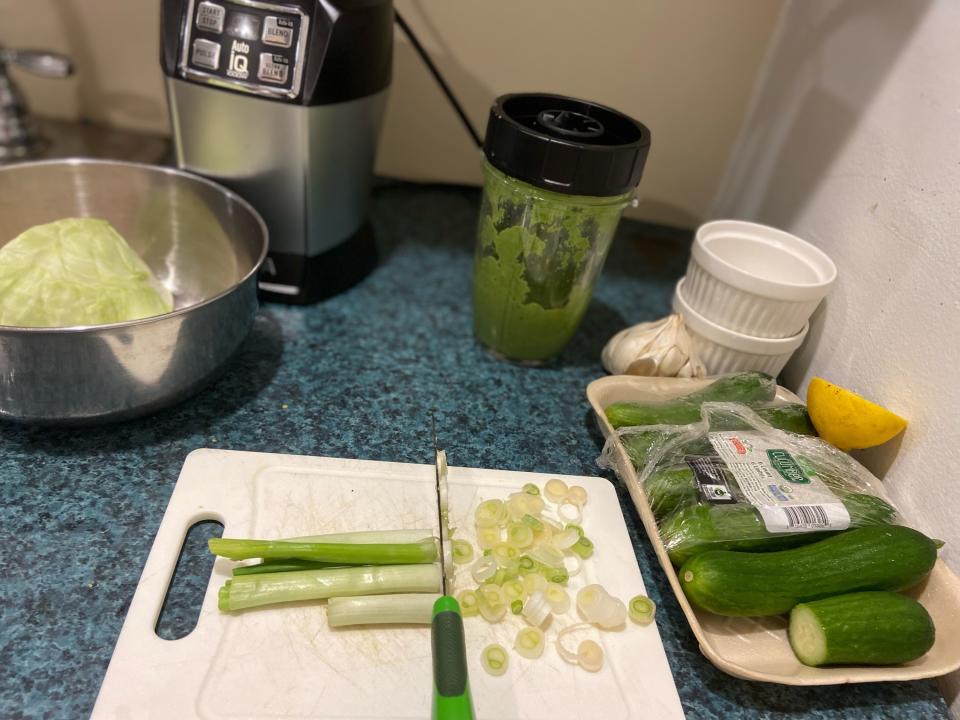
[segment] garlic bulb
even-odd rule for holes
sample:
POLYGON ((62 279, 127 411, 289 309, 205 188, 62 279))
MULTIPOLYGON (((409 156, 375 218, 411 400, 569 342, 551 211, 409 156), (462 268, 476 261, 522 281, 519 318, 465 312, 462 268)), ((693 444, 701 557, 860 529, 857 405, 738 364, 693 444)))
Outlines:
POLYGON ((696 355, 691 340, 680 315, 672 314, 662 319, 633 326, 625 329, 613 336, 602 351, 602 363, 605 369, 612 374, 625 374, 668 377, 701 377, 706 375, 706 370, 696 355))

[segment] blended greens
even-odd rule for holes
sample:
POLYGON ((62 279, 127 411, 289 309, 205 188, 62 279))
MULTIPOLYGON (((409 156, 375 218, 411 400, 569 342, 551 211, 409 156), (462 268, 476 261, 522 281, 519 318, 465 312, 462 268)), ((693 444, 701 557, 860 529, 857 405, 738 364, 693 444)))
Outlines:
POLYGON ((590 300, 593 284, 602 266, 622 211, 631 193, 610 197, 570 196, 543 190, 505 175, 484 162, 484 190, 479 222, 473 294, 475 334, 479 341, 495 353, 511 360, 533 363, 544 362, 559 354, 576 330, 590 300))

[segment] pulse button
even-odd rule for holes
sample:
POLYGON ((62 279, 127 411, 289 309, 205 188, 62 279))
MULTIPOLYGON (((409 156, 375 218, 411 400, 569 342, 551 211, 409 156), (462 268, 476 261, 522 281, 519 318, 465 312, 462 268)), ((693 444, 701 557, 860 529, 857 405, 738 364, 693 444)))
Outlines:
POLYGON ((214 70, 218 70, 221 47, 219 43, 214 42, 203 39, 197 39, 193 41, 192 60, 193 64, 202 67, 214 70))
POLYGON ((292 45, 294 29, 294 22, 291 18, 272 16, 265 17, 262 38, 263 43, 279 47, 288 48, 292 45))

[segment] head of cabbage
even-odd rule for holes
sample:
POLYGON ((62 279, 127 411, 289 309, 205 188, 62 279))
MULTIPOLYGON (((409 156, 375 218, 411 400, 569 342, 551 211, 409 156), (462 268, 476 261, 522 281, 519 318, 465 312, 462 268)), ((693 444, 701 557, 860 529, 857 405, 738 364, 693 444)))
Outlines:
POLYGON ((156 279, 143 261, 116 230, 105 220, 86 218, 69 218, 30 228, 0 248, 0 325, 30 327, 58 327, 105 324, 139 319, 169 312, 173 307, 171 294, 156 279))

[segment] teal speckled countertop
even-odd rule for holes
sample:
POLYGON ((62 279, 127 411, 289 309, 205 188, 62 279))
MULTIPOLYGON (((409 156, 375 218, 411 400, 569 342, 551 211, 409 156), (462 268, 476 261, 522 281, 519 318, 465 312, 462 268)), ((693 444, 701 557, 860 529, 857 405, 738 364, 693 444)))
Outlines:
MULTIPOLYGON (((382 252, 379 269, 351 291, 311 308, 264 306, 253 331, 224 378, 198 396, 150 418, 111 427, 68 431, 0 426, 0 572, 0 718, 82 718, 89 715, 142 568, 182 464, 189 451, 204 447, 411 462, 431 462, 427 419, 434 408, 445 444, 455 465, 572 474, 598 474, 599 441, 584 393, 587 382, 604 374, 598 359, 605 340, 625 325, 666 315, 674 281, 683 273, 690 234, 624 221, 581 329, 556 365, 543 369, 522 368, 493 360, 473 342, 471 330, 470 286, 478 196, 475 190, 385 184, 376 191, 373 218, 382 252)), ((658 625, 688 718, 949 718, 948 711, 933 682, 799 688, 741 681, 719 672, 701 656, 625 493, 621 501, 647 587, 659 605, 658 625)), ((188 595, 205 586, 208 564, 181 562, 175 583, 188 595)), ((160 634, 173 637, 193 627, 188 613, 171 609, 161 622, 160 634)))

